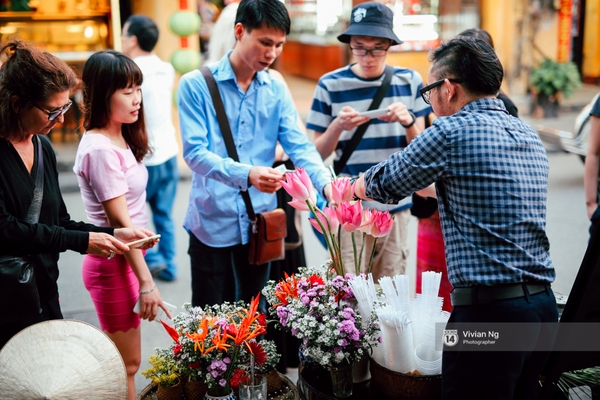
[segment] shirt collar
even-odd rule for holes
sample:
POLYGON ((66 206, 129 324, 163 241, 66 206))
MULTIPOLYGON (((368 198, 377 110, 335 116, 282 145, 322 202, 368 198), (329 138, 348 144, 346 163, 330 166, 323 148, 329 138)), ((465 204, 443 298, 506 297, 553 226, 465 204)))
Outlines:
MULTIPOLYGON (((232 80, 237 82, 235 74, 233 70, 230 62, 229 57, 233 50, 229 50, 221 59, 217 64, 215 70, 213 74, 216 81, 223 81, 232 80)), ((273 81, 267 70, 263 70, 256 73, 254 80, 261 85, 265 84, 269 84, 273 81)))
POLYGON ((461 110, 462 111, 488 110, 501 111, 506 112, 506 109, 502 101, 495 98, 482 98, 471 102, 465 105, 461 110))

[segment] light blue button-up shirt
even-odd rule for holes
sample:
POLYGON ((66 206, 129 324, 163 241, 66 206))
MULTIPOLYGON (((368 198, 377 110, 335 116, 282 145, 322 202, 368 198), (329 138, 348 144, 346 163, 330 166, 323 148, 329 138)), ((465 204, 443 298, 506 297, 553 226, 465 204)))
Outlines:
MULTIPOLYGON (((282 83, 272 79, 266 70, 258 72, 246 92, 239 87, 227 53, 217 64, 209 67, 214 76, 219 88, 240 161, 236 162, 229 158, 217 119, 212 100, 204 78, 199 70, 187 73, 180 79, 178 91, 178 104, 184 159, 193 172, 189 204, 183 226, 206 245, 213 247, 226 247, 249 242, 250 221, 240 191, 248 190, 248 176, 252 166, 271 166, 274 162, 276 145, 278 141, 296 166, 305 168, 319 192, 331 181, 331 177, 315 147, 298 127, 298 115, 289 92, 282 83)), ((276 208, 276 195, 260 192, 251 186, 249 192, 255 213, 264 212, 276 208)))

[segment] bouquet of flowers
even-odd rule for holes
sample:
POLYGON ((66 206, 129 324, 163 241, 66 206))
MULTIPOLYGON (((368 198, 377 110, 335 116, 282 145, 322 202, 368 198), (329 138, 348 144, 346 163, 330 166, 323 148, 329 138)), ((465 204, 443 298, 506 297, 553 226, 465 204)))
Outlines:
POLYGON ((271 304, 271 315, 276 318, 276 326, 285 330, 303 341, 306 355, 322 366, 331 367, 340 364, 351 364, 364 356, 379 339, 378 333, 379 329, 374 313, 365 320, 355 310, 355 298, 349 284, 350 274, 345 277, 340 275, 327 279, 328 271, 322 268, 301 268, 298 275, 287 276, 279 282, 269 281, 263 291, 269 304, 271 304))
POLYGON ((157 349, 155 354, 151 355, 149 362, 151 367, 141 372, 144 377, 151 379, 154 384, 164 387, 170 387, 179 383, 180 373, 178 364, 177 364, 169 351, 165 349, 157 349))
POLYGON ((331 258, 331 265, 335 273, 343 276, 345 273, 344 264, 341 254, 341 230, 351 233, 354 257, 354 268, 356 276, 360 274, 362 257, 366 235, 372 235, 375 239, 367 267, 367 273, 370 272, 378 238, 385 236, 392 230, 394 220, 388 211, 383 211, 367 209, 363 209, 361 201, 353 201, 354 195, 354 185, 348 178, 340 178, 332 181, 332 204, 322 210, 316 206, 316 192, 308 175, 303 168, 299 168, 286 174, 286 180, 281 182, 283 187, 293 199, 289 204, 294 208, 304 211, 310 211, 314 217, 310 219, 311 224, 324 236, 331 258), (357 231, 362 233, 363 239, 361 249, 357 249, 355 235, 357 231))
POLYGON ((174 328, 163 322, 164 327, 175 342, 168 350, 178 365, 181 372, 190 379, 204 382, 208 387, 208 392, 215 396, 227 395, 250 376, 251 361, 258 369, 266 363, 275 364, 278 356, 270 347, 268 352, 256 338, 266 332, 266 317, 258 311, 259 296, 256 296, 248 308, 243 302, 229 303, 204 307, 193 307, 188 303, 183 305, 183 312, 173 318, 174 328))

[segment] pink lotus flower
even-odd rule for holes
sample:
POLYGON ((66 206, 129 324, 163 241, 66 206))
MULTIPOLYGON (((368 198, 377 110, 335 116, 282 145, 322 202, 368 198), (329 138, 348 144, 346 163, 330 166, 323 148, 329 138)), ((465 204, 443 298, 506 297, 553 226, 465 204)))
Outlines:
POLYGON ((390 215, 389 211, 384 211, 374 210, 372 213, 372 219, 370 231, 370 235, 376 238, 382 237, 387 235, 391 230, 393 226, 394 222, 394 218, 390 215))
POLYGON ((339 179, 332 180, 332 198, 334 203, 340 204, 344 202, 348 202, 352 199, 354 192, 354 184, 350 184, 350 179, 346 178, 339 179))
POLYGON ((306 202, 300 201, 294 198, 292 201, 288 202, 289 205, 294 208, 301 211, 306 211, 310 212, 310 210, 306 202))
MULTIPOLYGON (((323 209, 324 216, 317 211, 316 214, 317 217, 323 226, 327 229, 330 229, 330 234, 337 234, 339 224, 336 212, 332 207, 327 207, 323 209), (328 221, 329 223, 329 228, 328 227, 328 221)), ((313 227, 319 232, 323 234, 321 227, 318 222, 315 218, 308 218, 313 227)))
POLYGON ((336 210, 337 217, 339 222, 344 230, 348 232, 353 232, 361 226, 362 222, 362 215, 363 211, 361 202, 359 201, 352 204, 346 202, 339 204, 336 210))
MULTIPOLYGON (((316 195, 315 190, 309 176, 303 168, 298 168, 291 172, 287 173, 284 180, 280 181, 283 187, 292 198, 301 202, 305 202, 310 199, 313 205, 316 203, 316 195)), ((295 206, 290 203, 290 205, 295 206)))
POLYGON ((364 233, 364 234, 371 235, 371 226, 373 217, 373 213, 371 209, 363 209, 362 220, 361 226, 357 229, 360 231, 364 233))

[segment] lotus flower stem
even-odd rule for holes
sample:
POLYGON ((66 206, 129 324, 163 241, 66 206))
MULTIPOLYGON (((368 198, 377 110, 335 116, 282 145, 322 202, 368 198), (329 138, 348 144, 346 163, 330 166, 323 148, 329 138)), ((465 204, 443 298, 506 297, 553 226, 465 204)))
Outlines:
POLYGON ((362 238, 362 242, 359 256, 358 261, 358 269, 356 272, 357 277, 360 273, 361 267, 362 267, 363 253, 365 246, 366 238, 367 234, 363 232, 362 238))
POLYGON ((328 221, 327 217, 318 208, 313 206, 309 200, 305 200, 311 212, 315 215, 315 219, 321 228, 324 235, 325 240, 331 256, 334 267, 337 273, 341 275, 339 269, 339 260, 336 260, 334 249, 333 245, 330 242, 330 235, 328 230, 326 230, 321 221, 317 216, 317 211, 325 217, 326 221, 328 221))
POLYGON ((375 237, 373 241, 373 246, 369 260, 369 263, 367 269, 367 274, 371 273, 373 260, 375 255, 376 250, 376 246, 378 238, 379 237, 375 237))
POLYGON ((357 252, 355 236, 355 232, 352 232, 351 234, 353 249, 354 260, 355 268, 355 272, 357 276, 360 274, 360 263, 357 257, 357 252))

